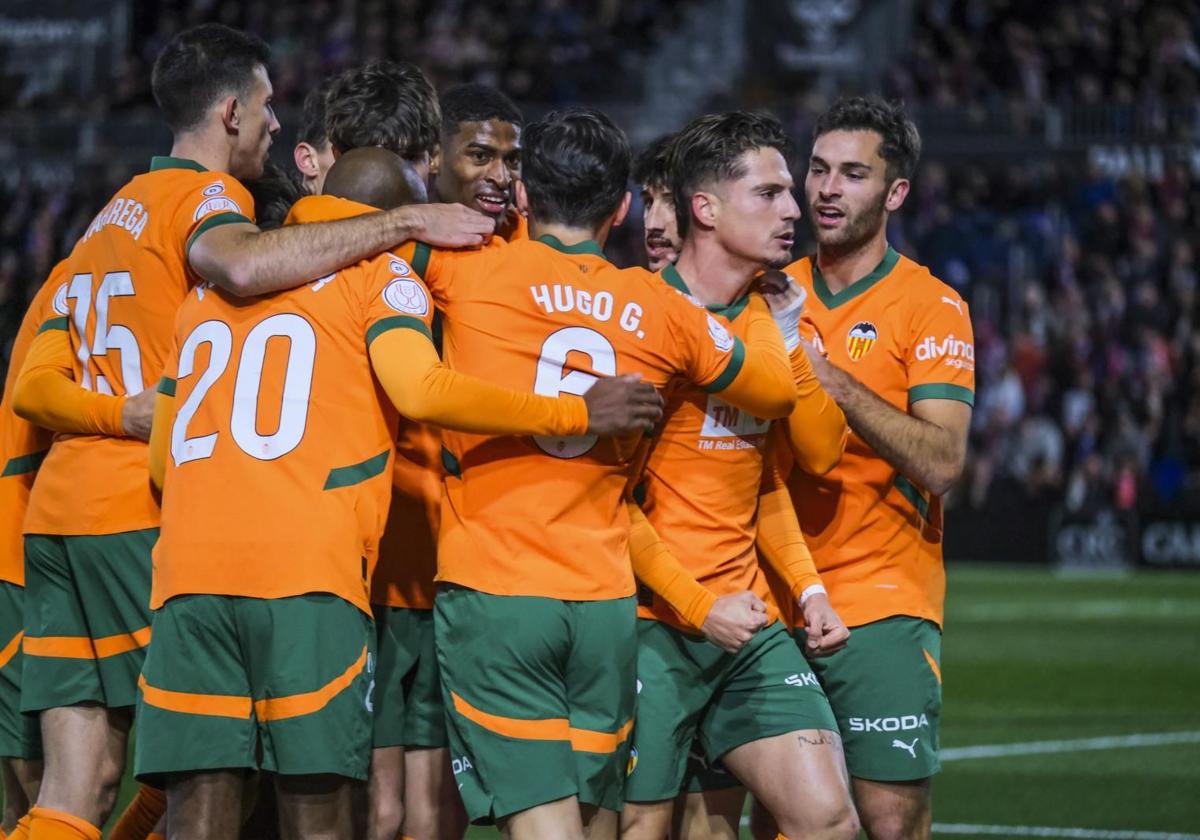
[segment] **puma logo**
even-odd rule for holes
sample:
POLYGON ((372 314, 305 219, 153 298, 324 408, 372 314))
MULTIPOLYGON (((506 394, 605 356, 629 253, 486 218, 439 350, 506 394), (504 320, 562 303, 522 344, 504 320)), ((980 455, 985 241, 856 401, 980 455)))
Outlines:
POLYGON ((952 299, 946 296, 942 296, 941 301, 952 306, 962 315, 962 301, 952 299))
POLYGON ((894 748, 902 749, 906 751, 915 759, 915 748, 920 738, 915 738, 911 745, 907 744, 899 739, 894 739, 891 746, 894 748))

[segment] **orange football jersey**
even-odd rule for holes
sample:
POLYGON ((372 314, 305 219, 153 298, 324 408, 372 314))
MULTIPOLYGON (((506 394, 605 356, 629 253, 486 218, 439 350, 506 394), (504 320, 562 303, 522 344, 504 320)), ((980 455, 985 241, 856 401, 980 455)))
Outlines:
MULTIPOLYGON (((393 475, 393 496, 387 524, 380 546, 380 556, 372 586, 372 603, 400 608, 432 610, 435 593, 435 578, 437 571, 437 535, 440 523, 442 487, 445 474, 441 459, 442 433, 440 428, 401 417, 393 475)), ((529 239, 528 219, 515 212, 515 222, 506 239, 510 242, 529 239)), ((418 246, 406 244, 404 254, 415 254, 418 246)))
MULTIPOLYGON (((229 174, 207 171, 193 161, 156 156, 148 172, 137 176, 120 189, 97 215, 64 263, 70 340, 75 353, 75 379, 82 387, 105 393, 133 396, 158 381, 170 349, 175 314, 196 279, 187 267, 186 254, 190 242, 205 229, 225 223, 250 221, 253 217, 253 200, 243 186, 229 174)), ((25 533, 79 535, 115 533, 158 526, 161 515, 149 481, 147 444, 139 440, 88 435, 58 435, 35 480, 24 525, 25 533)))
MULTIPOLYGON (((642 480, 644 499, 641 504, 648 520, 670 551, 697 581, 719 597, 746 589, 767 601, 770 620, 775 619, 775 609, 754 548, 758 503, 771 423, 752 416, 691 383, 677 380, 669 390, 663 423, 654 438, 642 480)), ((707 306, 708 310, 725 323, 733 334, 745 339, 748 296, 729 306, 707 306)), ((661 598, 654 596, 649 606, 639 606, 639 616, 664 621, 690 632, 691 628, 661 598)), ((686 283, 672 264, 661 271, 662 280, 687 295, 686 283)))
MULTIPOLYGON (((431 252, 419 248, 414 259, 444 317, 444 358, 451 368, 502 385, 549 396, 584 392, 597 375, 637 373, 660 388, 678 374, 718 392, 736 377, 745 355, 744 345, 703 309, 644 269, 616 269, 593 241, 567 246, 550 236, 473 252, 431 252)), ((634 594, 634 582, 628 554, 629 518, 621 498, 635 445, 628 441, 593 437, 486 437, 446 431, 444 435, 446 479, 439 536, 437 580, 500 595, 529 595, 571 600, 613 599, 634 594)))
MULTIPOLYGON (((840 464, 823 477, 792 469, 787 481, 802 529, 835 609, 848 625, 856 626, 899 614, 942 622, 945 586, 942 558, 942 500, 903 476, 852 431, 840 464)), ((808 291, 805 322, 815 328, 817 339, 831 362, 849 373, 891 405, 904 412, 922 399, 952 399, 974 405, 974 357, 973 334, 967 306, 958 294, 923 267, 890 249, 875 272, 833 295, 810 258, 801 259, 785 270, 808 291)))
POLYGON ((29 348, 40 326, 53 319, 67 315, 64 263, 60 262, 34 297, 23 319, 13 345, 0 408, 0 540, 0 579, 24 586, 23 543, 22 527, 31 488, 40 465, 45 457, 53 439, 53 433, 19 417, 12 411, 12 399, 15 382, 29 348))
POLYGON ((277 598, 317 591, 332 593, 369 612, 369 583, 389 503, 397 415, 373 373, 367 347, 388 329, 411 328, 428 333, 433 311, 425 288, 403 257, 386 253, 298 288, 246 302, 201 285, 181 306, 176 334, 178 369, 170 366, 162 387, 174 388, 175 406, 164 487, 162 532, 155 550, 152 607, 176 595, 195 593, 277 598))

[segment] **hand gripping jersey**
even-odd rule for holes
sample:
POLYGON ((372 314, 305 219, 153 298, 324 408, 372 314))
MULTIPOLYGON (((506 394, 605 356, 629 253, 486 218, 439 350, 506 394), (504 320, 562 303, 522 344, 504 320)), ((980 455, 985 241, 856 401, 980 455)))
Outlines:
MULTIPOLYGON (((207 171, 193 161, 156 157, 148 173, 136 176, 116 193, 94 219, 65 262, 67 325, 75 355, 75 380, 84 388, 108 394, 135 395, 158 381, 170 349, 175 313, 197 279, 188 269, 185 256, 190 242, 207 228, 229 222, 247 222, 253 218, 253 202, 247 191, 231 175, 207 171)), ((139 440, 88 435, 58 435, 40 470, 31 495, 24 526, 25 534, 90 535, 118 533, 158 526, 160 511, 149 482, 147 444, 139 440)))
MULTIPOLYGON (((736 377, 744 354, 743 344, 702 309, 646 271, 613 267, 593 241, 567 247, 551 236, 472 253, 436 252, 415 256, 444 319, 444 356, 449 367, 503 385, 550 396, 583 392, 597 375, 639 374, 660 388, 677 373, 718 392, 736 377)), ((607 437, 487 437, 444 432, 447 477, 438 547, 438 580, 498 595, 526 595, 584 601, 627 597, 635 591, 628 553, 629 519, 621 499, 634 445, 607 437)))
POLYGON ((30 345, 40 326, 52 318, 67 316, 66 286, 63 270, 64 263, 59 263, 52 271, 49 278, 34 297, 23 319, 13 345, 0 408, 0 541, 0 580, 24 586, 24 557, 22 527, 31 488, 38 470, 52 442, 53 434, 15 415, 11 406, 15 381, 30 345))
MULTIPOLYGON (((803 531, 835 610, 850 627, 892 616, 906 615, 942 623, 945 583, 942 555, 942 500, 900 474, 856 434, 851 433, 841 464, 820 478, 797 469, 791 472, 788 483, 803 531)), ((807 289, 806 321, 811 323, 829 360, 902 412, 923 399, 949 399, 974 404, 974 356, 973 333, 966 304, 954 290, 931 275, 927 269, 889 249, 875 272, 833 295, 808 257, 793 264, 785 271, 807 289)))
MULTIPOLYGON (((663 423, 655 436, 643 477, 645 515, 669 550, 698 582, 718 597, 747 589, 767 601, 770 621, 777 615, 755 551, 756 522, 770 422, 759 419, 690 383, 677 379, 668 391, 663 423)), ((706 307, 732 334, 744 339, 749 316, 747 296, 731 305, 706 307)), ((657 619, 689 632, 693 630, 657 595, 649 605, 639 606, 639 617, 657 619)), ((687 295, 687 285, 673 265, 660 272, 663 281, 687 295)))
POLYGON ((245 302, 201 286, 180 309, 176 334, 178 367, 169 366, 162 388, 174 389, 175 407, 164 487, 162 534, 155 550, 153 608, 176 595, 196 593, 275 598, 314 592, 333 593, 369 613, 368 586, 389 502, 396 414, 373 373, 367 346, 380 333, 400 327, 428 331, 432 313, 426 289, 403 258, 388 252, 298 288, 245 302))

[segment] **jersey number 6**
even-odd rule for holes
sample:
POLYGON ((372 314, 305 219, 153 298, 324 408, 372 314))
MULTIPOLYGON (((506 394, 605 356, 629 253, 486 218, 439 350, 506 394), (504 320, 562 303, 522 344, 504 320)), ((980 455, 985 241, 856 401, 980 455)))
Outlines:
MULTIPOLYGON (((565 371, 569 354, 578 353, 588 357, 591 368, 601 375, 616 376, 616 352, 609 340, 595 330, 581 327, 568 327, 552 333, 543 343, 537 364, 534 393, 544 396, 557 397, 563 393, 582 396, 596 380, 596 376, 579 370, 565 371)), ((599 439, 594 435, 580 436, 535 436, 534 440, 538 447, 551 456, 564 459, 576 458, 589 452, 599 439)))

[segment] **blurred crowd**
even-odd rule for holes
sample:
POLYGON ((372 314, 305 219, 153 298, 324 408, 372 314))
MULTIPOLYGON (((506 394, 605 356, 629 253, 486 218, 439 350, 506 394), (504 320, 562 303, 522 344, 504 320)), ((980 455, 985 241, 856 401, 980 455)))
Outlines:
POLYGON ((916 3, 917 18, 911 55, 891 69, 884 88, 891 96, 948 106, 977 105, 1000 99, 1034 105, 1050 102, 1133 104, 1150 96, 1183 101, 1200 93, 1199 2, 1192 0, 984 0, 922 0, 916 3))
MULTIPOLYGON (((1082 163, 927 157, 917 174, 913 192, 890 232, 891 243, 961 290, 971 303, 977 340, 978 395, 967 475, 952 494, 951 505, 982 512, 1016 498, 1031 509, 1130 510, 1148 505, 1184 503, 1200 490, 1200 305, 1197 287, 1200 247, 1200 170, 1170 162, 1152 180, 1134 172, 1118 177, 1082 163)), ((273 79, 280 98, 299 100, 317 79, 346 64, 384 55, 416 60, 442 84, 467 79, 495 84, 524 101, 596 101, 611 79, 596 68, 618 68, 668 30, 680 4, 640 0, 514 0, 505 4, 418 0, 320 0, 304 5, 209 0, 139 3, 133 20, 135 51, 108 94, 116 104, 148 104, 148 66, 171 32, 186 24, 214 19, 258 31, 274 48, 273 79)), ((912 57, 888 75, 890 91, 911 101, 962 105, 997 97, 1034 104, 1049 100, 1121 102, 1140 97, 1193 101, 1200 91, 1200 1, 1068 0, 1051 5, 1023 0, 931 0, 920 3, 912 57)), ((79 172, 65 187, 37 187, 25 180, 0 196, 0 370, 29 297, 127 172, 116 163, 105 170, 79 172)), ((615 235, 610 252, 624 265, 640 259, 637 214, 631 226, 615 235)), ((804 153, 816 98, 790 117, 793 136, 804 153)))
POLYGON ((132 0, 131 49, 115 73, 115 83, 85 97, 69 91, 0 84, 0 105, 127 108, 152 106, 148 74, 156 55, 175 32, 193 24, 216 21, 253 32, 263 38, 272 48, 272 79, 279 102, 298 102, 327 76, 351 65, 385 57, 417 62, 440 88, 459 82, 479 82, 499 87, 519 101, 553 104, 628 96, 641 77, 636 71, 642 53, 675 27, 692 1, 642 0, 508 0, 502 3, 461 0, 318 0, 304 3, 282 3, 265 0, 132 0))

